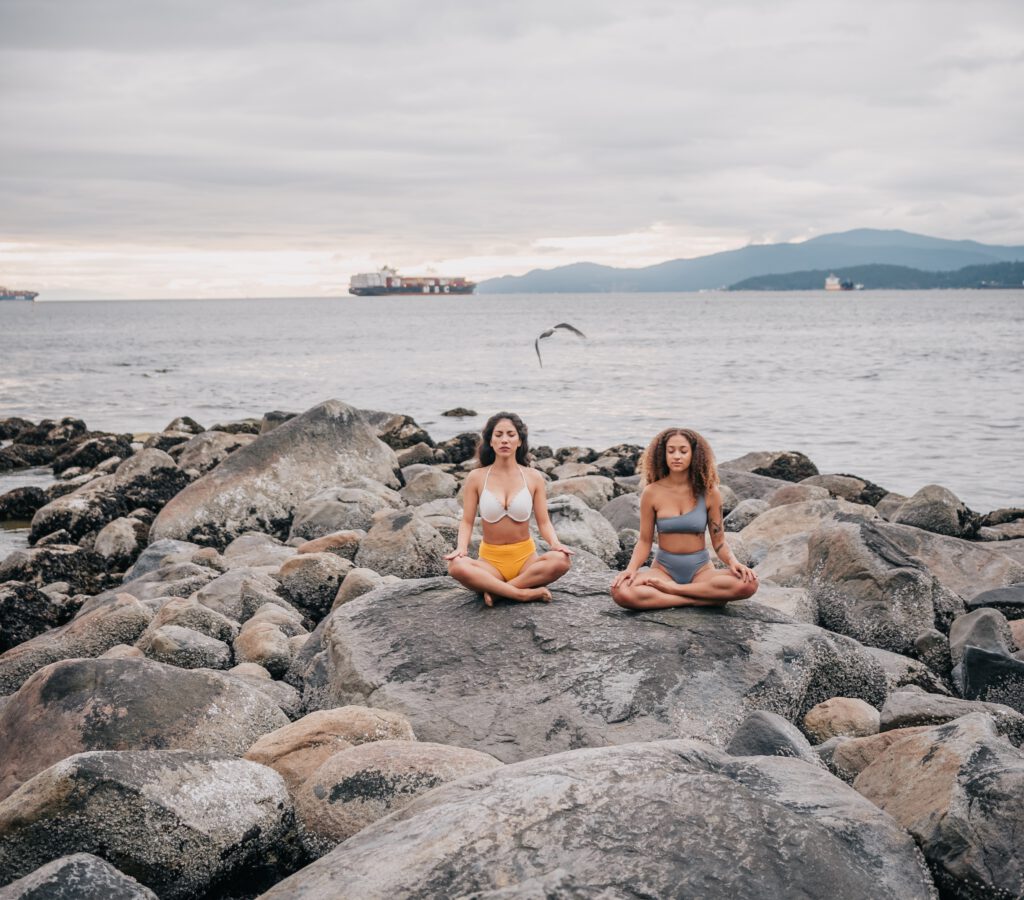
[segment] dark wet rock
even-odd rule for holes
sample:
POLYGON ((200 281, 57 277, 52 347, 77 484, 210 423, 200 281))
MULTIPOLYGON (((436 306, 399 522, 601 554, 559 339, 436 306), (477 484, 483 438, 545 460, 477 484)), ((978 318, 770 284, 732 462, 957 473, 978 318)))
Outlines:
POLYGON ((809 625, 792 624, 766 608, 683 609, 640 613, 625 612, 608 601, 608 575, 569 573, 553 585, 554 603, 499 603, 492 609, 448 578, 408 581, 384 587, 338 607, 309 638, 288 674, 289 683, 302 686, 308 710, 347 704, 367 704, 405 714, 422 740, 478 749, 508 761, 576 747, 694 735, 724 745, 747 715, 762 708, 795 721, 819 701, 842 694, 880 703, 884 696, 883 672, 857 643, 809 625))
POLYGON ((14 444, 0 449, 0 472, 31 467, 50 465, 56 456, 56 452, 54 448, 47 446, 35 446, 14 444))
POLYGON ((0 900, 158 900, 157 895, 133 878, 124 874, 104 860, 89 853, 73 853, 50 862, 0 889, 0 900))
POLYGON ((762 451, 748 453, 741 457, 722 463, 722 467, 784 481, 797 482, 820 473, 817 468, 805 454, 794 451, 762 451))
POLYGON ((463 463, 475 457, 480 438, 479 432, 464 432, 435 445, 443 454, 445 461, 453 463, 463 463))
POLYGON ((751 714, 743 721, 727 745, 726 752, 734 756, 780 756, 797 758, 814 765, 819 764, 819 758, 800 729, 778 714, 761 710, 751 714))
POLYGON ((162 898, 192 898, 229 887, 232 881, 249 884, 249 890, 271 883, 278 869, 292 869, 288 836, 294 816, 282 777, 265 766, 212 753, 196 753, 178 750, 83 752, 43 771, 0 804, 0 868, 14 877, 26 874, 38 866, 75 850, 96 853, 135 875, 162 898))
POLYGON ((380 441, 355 409, 337 400, 329 400, 288 421, 228 457, 214 469, 184 489, 161 511, 151 529, 151 540, 174 538, 220 547, 247 531, 260 531, 280 537, 286 536, 297 505, 320 490, 366 476, 397 487, 394 471, 398 466, 393 451, 380 441))
POLYGON ((178 465, 184 470, 194 470, 202 474, 207 473, 235 451, 252 443, 257 438, 248 434, 230 434, 214 431, 206 431, 193 437, 185 443, 177 457, 178 465))
POLYGON ((288 719, 272 699, 238 677, 209 670, 188 670, 148 660, 106 658, 102 659, 71 659, 45 667, 27 681, 0 712, 0 797, 5 797, 40 771, 73 754, 91 750, 120 750, 187 749, 241 755, 261 736, 287 724, 288 719))
POLYGON ((88 611, 82 612, 65 624, 18 644, 0 655, 0 695, 13 692, 42 667, 61 660, 80 657, 96 657, 118 644, 130 644, 135 642, 147 626, 153 614, 135 598, 127 594, 120 594, 88 611))
POLYGON ((992 718, 1001 734, 1005 735, 1013 744, 1020 745, 1024 740, 1024 715, 1006 705, 968 700, 928 693, 916 690, 901 690, 888 695, 880 713, 880 727, 882 731, 919 726, 939 725, 970 714, 981 712, 992 718))
POLYGON ((923 850, 943 896, 980 900, 996 897, 1017 897, 1024 893, 1024 847, 1016 837, 1024 825, 1024 755, 998 735, 991 720, 986 715, 976 714, 915 734, 889 747, 858 775, 853 786, 908 830, 923 850))
POLYGON ((0 583, 7 581, 20 581, 39 587, 58 581, 66 581, 75 593, 89 593, 104 586, 106 566, 104 560, 98 554, 79 546, 61 543, 54 545, 14 550, 0 562, 0 583))
POLYGON ((5 418, 0 418, 0 440, 10 440, 16 437, 20 432, 29 430, 33 428, 35 424, 28 420, 18 417, 7 417, 5 418))
POLYGON ((963 697, 970 700, 979 700, 1007 705, 1020 712, 1024 712, 1024 662, 1003 652, 997 652, 968 645, 964 648, 961 665, 962 669, 963 697))
POLYGON ((961 662, 966 647, 971 646, 1009 656, 1014 648, 1014 641, 1007 621, 1001 613, 992 608, 981 608, 959 617, 952 624, 949 634, 949 648, 952 662, 954 666, 961 662))
POLYGON ((34 542, 43 536, 59 529, 65 529, 77 540, 92 532, 97 532, 105 525, 139 507, 155 510, 159 509, 188 483, 189 478, 165 452, 154 449, 140 451, 123 462, 114 474, 99 477, 71 493, 57 498, 40 509, 33 517, 30 541, 34 542))
POLYGON ((474 417, 478 415, 476 411, 463 407, 457 407, 445 411, 440 415, 447 417, 474 417))
POLYGON ((1007 620, 1024 619, 1024 582, 1022 582, 980 592, 967 601, 967 609, 972 610, 983 608, 992 608, 1000 612, 1007 620))
POLYGON ((164 431, 156 433, 149 436, 144 443, 144 447, 148 449, 158 449, 165 452, 169 452, 185 444, 191 440, 194 436, 189 432, 164 431))
MULTIPOLYGON (((435 449, 430 445, 424 442, 421 442, 404 449, 396 451, 396 457, 400 466, 404 470, 408 466, 420 464, 432 464, 435 459, 435 449)), ((403 471, 403 477, 407 483, 408 479, 403 471)))
POLYGON ((0 521, 9 521, 13 520, 26 521, 30 520, 37 510, 48 502, 46 493, 41 488, 34 486, 27 486, 12 489, 0 496, 0 521))
POLYGON ((374 523, 360 544, 355 560, 356 566, 371 569, 381 574, 394 575, 400 578, 420 578, 443 574, 448 570, 444 555, 452 549, 448 542, 413 509, 393 511, 382 511, 375 519, 374 523))
MULTIPOLYGON (((67 545, 65 549, 75 546, 75 542, 71 535, 65 529, 61 529, 46 535, 38 540, 35 545, 36 548, 51 547, 62 545, 67 545)), ((81 546, 85 549, 91 549, 83 539, 81 546)))
POLYGON ((419 443, 424 443, 434 447, 434 442, 428 433, 417 424, 412 418, 407 415, 370 410, 361 410, 362 416, 374 429, 378 437, 386 444, 395 450, 405 449, 419 443))
POLYGON ((46 419, 19 432, 14 438, 15 444, 56 447, 80 439, 89 432, 84 421, 70 417, 65 417, 58 421, 46 419))
POLYGON ((210 427, 209 431, 216 431, 231 434, 246 434, 259 435, 262 420, 254 418, 247 418, 232 422, 216 424, 210 427))
POLYGON ((53 463, 53 471, 56 476, 73 467, 79 467, 87 470, 92 469, 111 457, 118 457, 123 460, 133 454, 131 434, 99 434, 79 441, 55 459, 53 463))
POLYGON ((894 523, 915 527, 931 532, 956 537, 970 538, 976 533, 980 525, 980 517, 967 508, 951 491, 938 485, 928 485, 922 488, 903 504, 893 518, 894 523))
POLYGON ((303 846, 312 857, 320 857, 351 836, 389 813, 404 808, 417 797, 441 785, 469 775, 492 770, 502 765, 491 755, 464 748, 402 740, 381 740, 340 750, 325 760, 295 794, 296 821, 303 846))
POLYGON ((165 432, 182 432, 197 435, 204 432, 204 428, 195 420, 188 416, 179 416, 170 422, 163 430, 165 432))
POLYGON ((147 657, 155 661, 188 669, 206 668, 213 669, 227 669, 233 665, 231 648, 224 642, 198 631, 177 625, 166 625, 159 628, 147 630, 136 644, 147 657))
POLYGON ((818 606, 821 624, 828 629, 853 637, 865 644, 903 654, 913 651, 914 640, 923 631, 934 627, 945 631, 954 617, 963 611, 963 602, 915 558, 910 556, 888 537, 891 526, 862 520, 823 523, 811 536, 808 545, 808 571, 812 574, 811 589, 818 606))
POLYGON ((336 896, 340 883, 353 898, 491 897, 726 897, 742 900, 770 897, 816 897, 826 885, 831 898, 862 898, 868 883, 874 900, 908 900, 935 896, 929 876, 914 842, 885 815, 823 769, 792 759, 766 757, 732 758, 696 741, 670 741, 583 750, 541 758, 467 777, 438 788, 352 838, 326 856, 271 889, 261 900, 326 900, 336 896), (793 847, 799 847, 799 865, 793 865, 793 847))
POLYGON ((0 652, 6 651, 51 629, 64 624, 71 618, 76 608, 73 603, 52 598, 32 585, 16 581, 0 582, 0 652))
POLYGON ((259 430, 258 434, 262 436, 271 432, 281 425, 297 417, 297 413, 279 410, 275 410, 264 413, 260 422, 259 430))

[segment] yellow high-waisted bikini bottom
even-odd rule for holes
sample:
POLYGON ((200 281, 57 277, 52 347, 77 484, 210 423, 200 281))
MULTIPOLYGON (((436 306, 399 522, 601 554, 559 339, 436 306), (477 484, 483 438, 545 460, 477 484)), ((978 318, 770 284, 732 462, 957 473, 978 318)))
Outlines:
POLYGON ((536 553, 536 545, 531 537, 523 541, 510 544, 497 545, 481 542, 479 549, 479 558, 489 563, 499 570, 500 574, 506 581, 510 581, 520 573, 526 561, 536 553))

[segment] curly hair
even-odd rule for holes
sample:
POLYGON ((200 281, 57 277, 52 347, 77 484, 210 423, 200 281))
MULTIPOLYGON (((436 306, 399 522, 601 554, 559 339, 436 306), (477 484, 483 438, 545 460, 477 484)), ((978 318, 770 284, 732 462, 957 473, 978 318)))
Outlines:
POLYGON ((643 454, 640 465, 643 483, 650 484, 666 477, 669 473, 666 457, 666 445, 670 437, 681 436, 687 440, 692 450, 692 458, 688 473, 695 496, 702 496, 710 489, 718 485, 719 478, 713 452, 707 440, 697 432, 690 429, 674 427, 661 431, 650 443, 643 454))
POLYGON ((525 466, 529 465, 528 428, 518 415, 503 411, 495 414, 489 418, 482 429, 481 438, 477 448, 477 457, 481 466, 487 466, 493 464, 497 456, 491 445, 493 433, 498 423, 503 419, 511 421, 519 435, 520 443, 516 450, 515 457, 518 464, 525 466))

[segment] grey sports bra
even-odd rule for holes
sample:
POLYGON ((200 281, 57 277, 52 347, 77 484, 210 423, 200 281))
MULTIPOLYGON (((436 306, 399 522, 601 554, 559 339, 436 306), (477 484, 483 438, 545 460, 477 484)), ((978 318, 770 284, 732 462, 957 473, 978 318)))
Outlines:
POLYGON ((664 518, 656 520, 656 528, 659 533, 674 533, 703 534, 707 528, 708 520, 707 510, 705 497, 703 495, 698 498, 696 506, 685 514, 664 518))

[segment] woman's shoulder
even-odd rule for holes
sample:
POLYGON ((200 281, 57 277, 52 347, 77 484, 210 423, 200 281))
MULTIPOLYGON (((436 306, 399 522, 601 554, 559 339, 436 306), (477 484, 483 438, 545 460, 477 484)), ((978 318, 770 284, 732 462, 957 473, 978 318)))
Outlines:
POLYGON ((721 492, 718 485, 714 485, 706 489, 704 496, 706 504, 709 505, 713 503, 721 503, 721 492))
POLYGON ((470 471, 466 477, 465 482, 465 486, 477 486, 483 483, 488 467, 479 467, 470 471))
POLYGON ((527 466, 520 466, 528 485, 532 486, 546 485, 546 480, 543 474, 537 469, 527 466))

